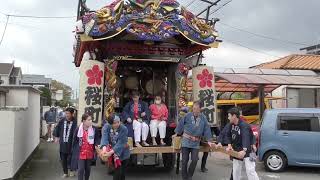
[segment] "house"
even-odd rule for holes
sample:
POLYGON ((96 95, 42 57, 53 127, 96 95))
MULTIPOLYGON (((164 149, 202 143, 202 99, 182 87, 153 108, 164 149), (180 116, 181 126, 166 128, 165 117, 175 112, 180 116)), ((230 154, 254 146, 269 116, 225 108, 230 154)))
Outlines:
POLYGON ((49 88, 47 89, 51 89, 51 84, 52 80, 51 78, 47 78, 43 75, 27 74, 23 74, 22 80, 22 84, 25 85, 30 85, 34 87, 36 87, 43 86, 49 88))
MULTIPOLYGON (((275 107, 284 108, 288 107, 289 108, 309 108, 320 107, 320 86, 290 86, 282 86, 273 91, 272 94, 274 96, 281 96, 285 99, 275 101, 273 105, 275 107)), ((273 69, 296 70, 311 70, 315 72, 315 76, 320 75, 320 55, 308 54, 292 54, 294 55, 289 55, 274 61, 269 62, 261 64, 252 67, 250 68, 269 69, 273 69)))
POLYGON ((14 63, 0 63, 0 84, 3 85, 21 85, 22 77, 22 71, 20 67, 16 67, 15 68, 14 63))
POLYGON ((320 44, 316 44, 318 45, 309 46, 309 47, 302 48, 299 50, 306 50, 306 54, 311 54, 320 55, 320 44))

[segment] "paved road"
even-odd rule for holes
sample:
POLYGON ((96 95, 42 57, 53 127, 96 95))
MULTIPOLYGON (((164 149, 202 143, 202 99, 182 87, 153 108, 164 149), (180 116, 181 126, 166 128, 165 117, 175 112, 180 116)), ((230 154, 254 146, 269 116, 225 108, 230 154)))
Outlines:
MULTIPOLYGON (((58 148, 56 144, 42 142, 38 151, 32 160, 23 171, 18 180, 60 180, 61 179, 62 172, 58 157, 58 148)), ((225 155, 216 153, 214 153, 209 156, 208 165, 209 173, 201 173, 198 168, 193 179, 196 180, 227 180, 230 174, 231 168, 231 163, 225 155)), ((320 173, 319 169, 311 168, 289 168, 286 172, 277 174, 265 172, 263 168, 262 164, 258 164, 257 169, 261 180, 275 180, 279 179, 284 180, 315 180, 320 178, 320 173)), ((126 180, 179 180, 182 178, 178 175, 176 175, 174 171, 170 172, 160 168, 154 168, 151 167, 147 168, 130 168, 126 180)), ((107 174, 106 167, 98 163, 97 167, 92 167, 92 175, 90 179, 97 180, 112 179, 112 177, 107 174)), ((67 178, 70 180, 74 180, 78 178, 67 178)), ((243 178, 243 180, 248 179, 244 176, 243 178)), ((245 175, 244 171, 242 175, 245 175)))

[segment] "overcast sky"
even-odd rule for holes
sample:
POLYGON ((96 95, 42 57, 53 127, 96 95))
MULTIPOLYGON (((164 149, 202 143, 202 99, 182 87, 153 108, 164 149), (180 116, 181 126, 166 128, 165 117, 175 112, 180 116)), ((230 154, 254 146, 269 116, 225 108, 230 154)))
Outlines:
MULTIPOLYGON (((307 45, 312 45, 320 43, 320 13, 319 9, 320 5, 320 0, 234 0, 228 4, 211 16, 219 18, 221 23, 217 23, 216 28, 219 31, 220 39, 224 41, 219 48, 209 50, 205 52, 205 63, 217 67, 229 67, 244 68, 275 59, 293 53, 303 53, 298 50, 307 45), (235 28, 241 29, 249 32, 237 30, 235 28)), ((23 73, 43 74, 63 82, 69 85, 74 89, 78 89, 78 82, 79 78, 77 69, 72 62, 73 61, 72 52, 73 36, 72 32, 74 28, 75 18, 63 19, 41 19, 19 18, 10 17, 7 29, 4 39, 0 47, 0 62, 10 62, 15 61, 15 65, 22 67, 23 73)), ((1 0, 0 12, 10 14, 44 16, 76 16, 77 0, 1 0)), ((96 9, 110 2, 110 0, 87 0, 88 6, 92 9, 96 9)), ((205 3, 201 2, 197 0, 188 7, 194 12, 198 12, 205 7, 205 3)), ((6 18, 6 16, 0 14, 0 35, 2 35, 6 18)), ((185 5, 190 4, 190 0, 178 1, 185 5)), ((219 3, 218 7, 229 1, 230 0, 223 0, 219 3)))

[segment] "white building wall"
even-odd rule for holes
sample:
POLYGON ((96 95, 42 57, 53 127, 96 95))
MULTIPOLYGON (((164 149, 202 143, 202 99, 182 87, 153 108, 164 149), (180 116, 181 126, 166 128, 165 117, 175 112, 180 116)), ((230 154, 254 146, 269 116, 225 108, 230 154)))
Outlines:
POLYGON ((9 85, 9 76, 5 75, 1 75, 1 80, 4 82, 0 85, 9 85))
POLYGON ((20 88, 15 89, 17 88, 12 87, 7 94, 7 106, 13 106, 28 107, 28 91, 26 89, 20 88))
POLYGON ((272 108, 282 108, 286 107, 286 101, 285 96, 286 98, 285 92, 286 86, 280 86, 279 88, 275 89, 272 93, 272 97, 281 97, 285 99, 273 100, 272 101, 272 108))
POLYGON ((283 100, 278 100, 272 101, 272 104, 273 108, 297 108, 295 107, 302 108, 311 108, 315 107, 315 98, 317 98, 317 102, 319 108, 320 106, 320 87, 314 86, 281 86, 273 91, 272 94, 273 97, 283 97, 283 100), (315 91, 319 91, 317 97, 315 95, 315 91))
POLYGON ((0 107, 4 107, 6 103, 6 97, 5 93, 0 93, 0 107))
POLYGON ((11 178, 13 175, 13 152, 14 136, 15 112, 11 111, 0 111, 1 122, 0 131, 0 179, 4 179, 11 178))
MULTIPOLYGON (((35 149, 40 142, 40 96, 39 92, 29 87, 21 87, 17 89, 11 87, 8 94, 15 92, 20 96, 19 102, 23 104, 22 107, 12 107, 4 108, 0 109, 0 115, 2 124, 0 127, 0 179, 11 178, 14 176, 35 149), (26 94, 26 97, 21 95, 26 94)), ((14 100, 18 99, 11 95, 6 98, 12 104, 18 104, 14 100)))

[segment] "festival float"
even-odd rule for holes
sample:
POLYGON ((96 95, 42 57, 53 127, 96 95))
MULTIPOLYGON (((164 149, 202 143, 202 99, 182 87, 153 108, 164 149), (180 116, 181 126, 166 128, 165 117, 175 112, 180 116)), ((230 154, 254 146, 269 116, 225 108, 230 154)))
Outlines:
POLYGON ((167 105, 169 112, 166 143, 168 147, 155 147, 133 148, 131 152, 135 157, 136 164, 147 165, 155 165, 159 164, 160 153, 162 153, 163 165, 170 168, 174 166, 174 155, 178 150, 171 139, 176 124, 186 111, 187 79, 188 73, 193 67, 194 85, 194 96, 205 104, 207 118, 214 123, 213 111, 214 107, 214 85, 213 70, 206 66, 200 66, 203 51, 213 48, 217 48, 219 44, 218 35, 215 29, 216 20, 200 19, 191 12, 174 0, 118 0, 96 11, 92 11, 86 6, 85 1, 79 0, 78 19, 76 24, 74 48, 74 63, 76 67, 80 67, 80 92, 78 114, 88 113, 93 114, 93 121, 96 126, 101 127, 106 119, 112 114, 121 113, 124 106, 130 99, 129 94, 132 90, 138 90, 141 95, 141 99, 150 105, 155 95, 161 94, 163 101, 167 105))

